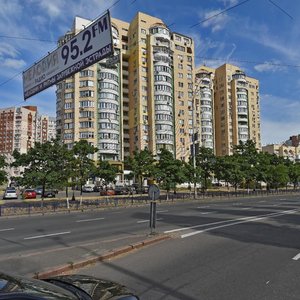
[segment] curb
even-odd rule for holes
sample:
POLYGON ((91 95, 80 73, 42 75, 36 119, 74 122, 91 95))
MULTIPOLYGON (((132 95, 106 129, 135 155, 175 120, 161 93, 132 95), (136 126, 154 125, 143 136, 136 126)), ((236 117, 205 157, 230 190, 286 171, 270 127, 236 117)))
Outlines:
POLYGON ((146 246, 150 245, 166 240, 173 238, 169 235, 163 234, 165 235, 160 235, 156 237, 147 239, 143 241, 139 242, 104 252, 103 254, 73 263, 68 263, 64 265, 58 266, 43 272, 36 272, 32 278, 39 279, 44 279, 53 276, 57 276, 62 274, 73 270, 78 269, 94 264, 98 262, 104 261, 112 258, 146 246))

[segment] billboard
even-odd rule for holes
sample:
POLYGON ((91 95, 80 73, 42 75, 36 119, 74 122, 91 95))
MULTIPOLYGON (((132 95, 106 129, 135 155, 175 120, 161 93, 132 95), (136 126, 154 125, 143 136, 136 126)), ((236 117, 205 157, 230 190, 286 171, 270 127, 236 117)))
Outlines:
POLYGON ((24 100, 32 96, 83 69, 113 54, 113 47, 110 15, 108 10, 107 13, 97 19, 87 27, 81 31, 71 39, 60 47, 55 50, 23 72, 23 86, 24 100))

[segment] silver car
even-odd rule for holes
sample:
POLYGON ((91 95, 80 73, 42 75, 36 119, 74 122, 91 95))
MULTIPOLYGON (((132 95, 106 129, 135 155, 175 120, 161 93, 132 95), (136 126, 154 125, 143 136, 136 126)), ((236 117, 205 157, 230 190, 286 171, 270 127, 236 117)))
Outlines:
POLYGON ((18 199, 18 196, 15 188, 7 188, 3 196, 4 201, 6 199, 18 199))

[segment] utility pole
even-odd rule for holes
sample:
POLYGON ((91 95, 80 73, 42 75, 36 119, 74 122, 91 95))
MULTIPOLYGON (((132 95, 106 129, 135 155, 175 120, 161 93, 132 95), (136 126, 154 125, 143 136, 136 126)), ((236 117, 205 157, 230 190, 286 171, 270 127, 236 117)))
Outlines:
POLYGON ((192 105, 192 160, 193 166, 194 184, 194 199, 198 198, 197 197, 197 193, 196 176, 196 152, 195 145, 196 147, 195 138, 195 133, 196 135, 195 126, 195 107, 196 97, 200 89, 200 83, 195 80, 195 84, 196 85, 193 92, 192 105))

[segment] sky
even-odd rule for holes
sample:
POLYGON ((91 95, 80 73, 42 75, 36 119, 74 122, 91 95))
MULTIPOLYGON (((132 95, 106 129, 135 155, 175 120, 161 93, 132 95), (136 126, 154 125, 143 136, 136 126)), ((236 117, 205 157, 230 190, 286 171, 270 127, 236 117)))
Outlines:
POLYGON ((160 18, 172 31, 181 33, 193 38, 195 42, 195 52, 196 66, 205 65, 216 68, 226 63, 234 64, 244 70, 246 75, 258 79, 260 84, 261 126, 262 145, 280 143, 300 133, 300 1, 288 0, 130 0, 0 0, 0 108, 25 105, 37 105, 39 113, 55 116, 55 87, 50 88, 24 101, 23 94, 22 72, 56 48, 56 41, 71 28, 75 16, 94 20, 109 9, 112 17, 129 22, 133 19, 138 11, 160 18))

